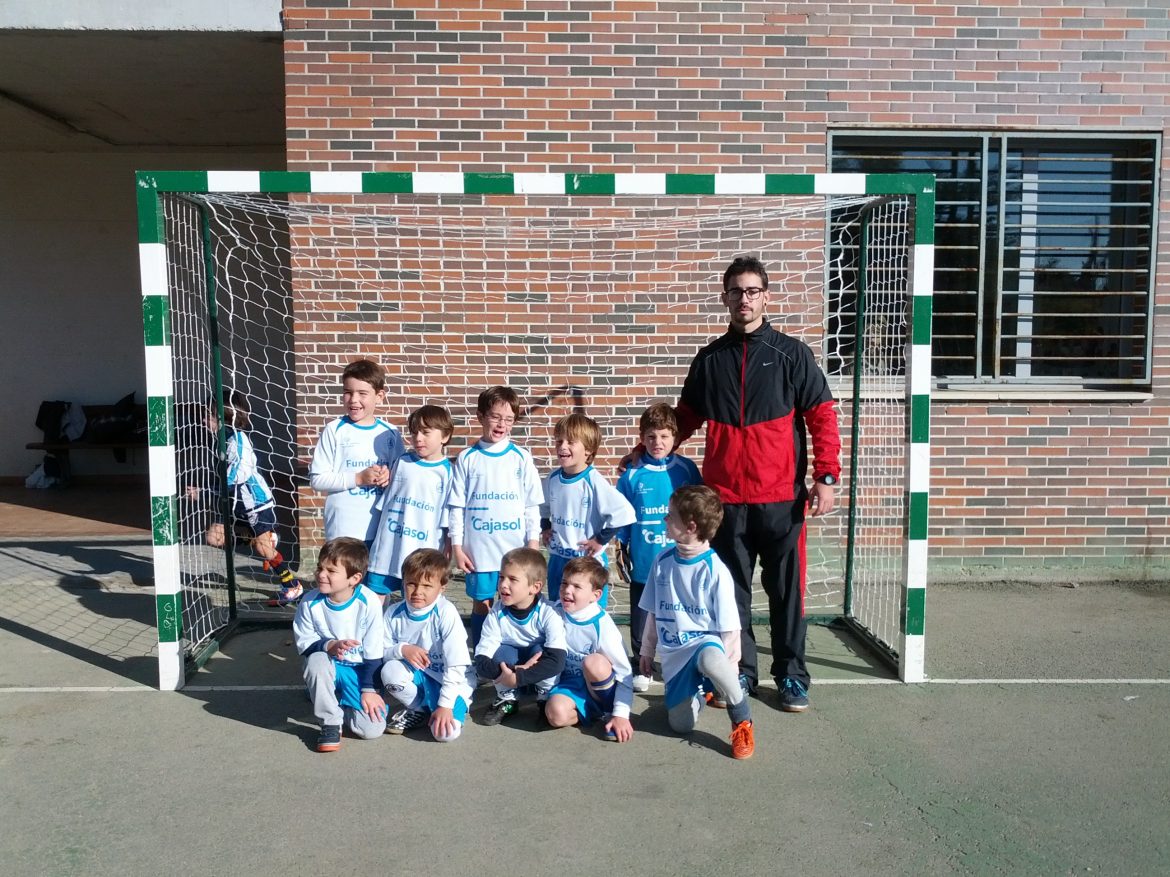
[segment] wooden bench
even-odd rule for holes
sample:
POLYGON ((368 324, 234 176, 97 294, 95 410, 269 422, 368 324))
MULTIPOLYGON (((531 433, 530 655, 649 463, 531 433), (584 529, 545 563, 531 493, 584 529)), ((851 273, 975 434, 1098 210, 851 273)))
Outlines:
MULTIPOLYGON (((131 433, 117 440, 92 440, 88 438, 91 426, 99 425, 108 418, 125 413, 113 405, 82 405, 86 420, 86 430, 81 438, 74 441, 63 440, 48 442, 44 441, 27 443, 25 449, 43 451, 57 457, 61 467, 61 481, 67 481, 71 473, 70 456, 71 451, 110 450, 119 462, 125 462, 125 451, 146 448, 148 443, 145 431, 131 433)), ((146 425, 146 405, 136 404, 133 410, 133 422, 135 426, 146 425)))

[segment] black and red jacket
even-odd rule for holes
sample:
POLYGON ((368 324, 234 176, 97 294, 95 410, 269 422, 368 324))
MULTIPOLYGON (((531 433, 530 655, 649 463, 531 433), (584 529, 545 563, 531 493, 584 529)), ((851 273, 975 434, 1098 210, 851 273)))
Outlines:
POLYGON ((824 375, 807 344, 777 331, 765 321, 759 329, 747 334, 732 329, 699 351, 690 367, 677 409, 680 443, 694 433, 705 421, 707 429, 703 473, 704 482, 718 493, 724 504, 787 502, 804 496, 807 466, 806 431, 812 437, 815 478, 828 474, 840 477, 840 442, 835 404, 824 375))

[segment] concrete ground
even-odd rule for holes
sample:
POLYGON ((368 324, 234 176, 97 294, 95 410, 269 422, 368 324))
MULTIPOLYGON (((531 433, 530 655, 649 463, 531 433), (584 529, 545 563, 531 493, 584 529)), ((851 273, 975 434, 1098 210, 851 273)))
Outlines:
POLYGON ((635 737, 628 745, 604 744, 592 730, 538 731, 531 708, 513 724, 489 729, 473 721, 455 744, 435 744, 419 733, 365 742, 347 739, 336 755, 313 752, 316 730, 287 630, 239 634, 180 693, 155 692, 149 542, 135 526, 78 539, 51 532, 14 537, 0 500, 0 778, 0 873, 7 875, 207 873, 314 875, 328 872, 642 874, 1170 874, 1170 647, 1170 588, 1112 585, 931 587, 928 599, 928 684, 896 684, 835 633, 818 627, 809 636, 813 707, 804 716, 781 713, 771 688, 752 702, 758 749, 749 762, 729 758, 726 714, 707 709, 689 740, 667 730, 659 685, 635 701, 635 737))

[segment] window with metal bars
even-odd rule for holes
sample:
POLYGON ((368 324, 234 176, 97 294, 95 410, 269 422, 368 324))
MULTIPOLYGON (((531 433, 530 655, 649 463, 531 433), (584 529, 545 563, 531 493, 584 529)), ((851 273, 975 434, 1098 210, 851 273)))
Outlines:
POLYGON ((1032 383, 1104 387, 1150 384, 1154 248, 1158 197, 1157 170, 1161 144, 1159 136, 1111 133, 1103 136, 1018 133, 867 132, 830 133, 830 170, 839 173, 933 173, 936 177, 935 285, 933 335, 933 373, 940 385, 1032 383))

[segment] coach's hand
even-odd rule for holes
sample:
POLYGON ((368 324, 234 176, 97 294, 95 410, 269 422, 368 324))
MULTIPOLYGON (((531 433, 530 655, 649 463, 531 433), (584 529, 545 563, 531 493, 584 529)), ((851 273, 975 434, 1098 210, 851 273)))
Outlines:
POLYGON ((619 474, 623 473, 631 466, 640 461, 644 452, 643 445, 639 445, 625 455, 619 460, 617 470, 619 474))
POLYGON ((827 514, 834 508, 835 487, 831 485, 827 485, 819 482, 814 482, 810 492, 808 507, 810 516, 815 517, 827 514))

